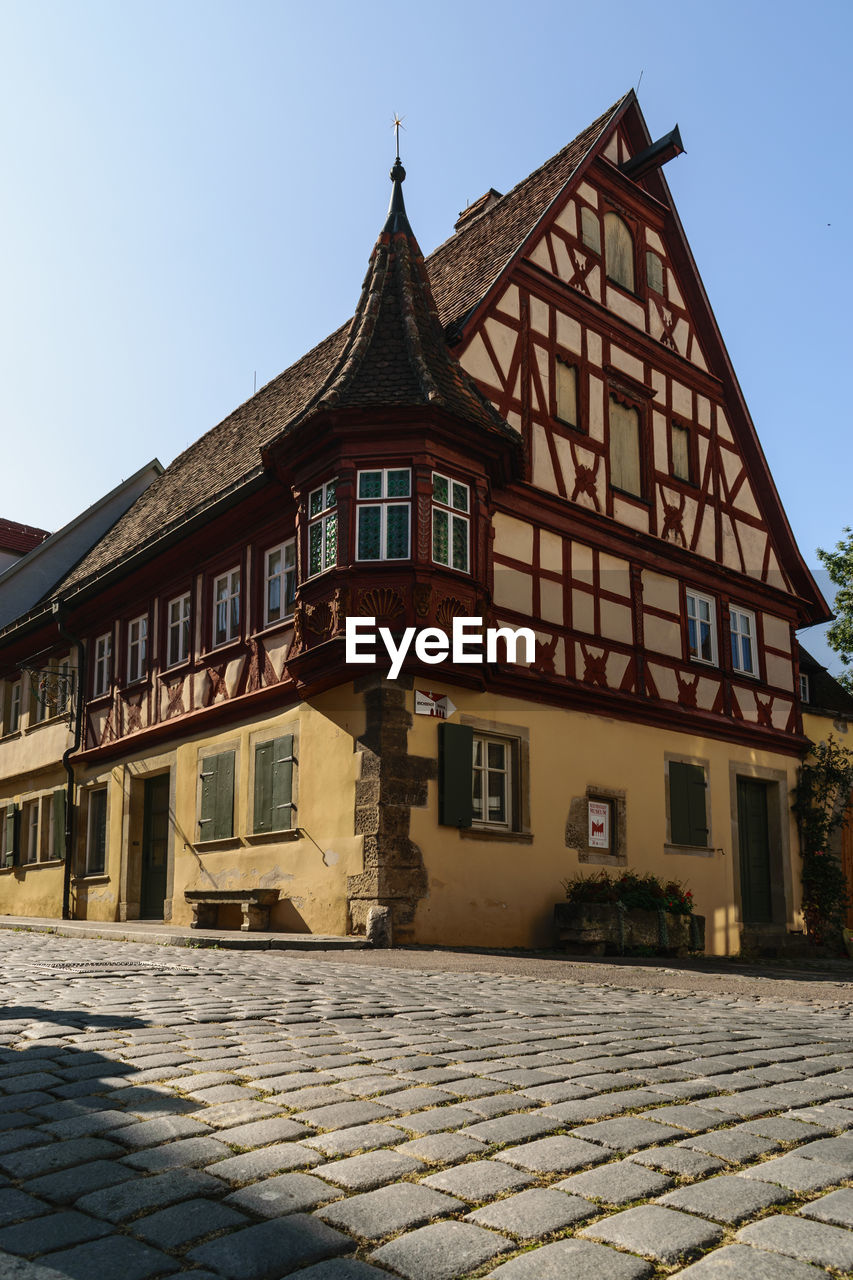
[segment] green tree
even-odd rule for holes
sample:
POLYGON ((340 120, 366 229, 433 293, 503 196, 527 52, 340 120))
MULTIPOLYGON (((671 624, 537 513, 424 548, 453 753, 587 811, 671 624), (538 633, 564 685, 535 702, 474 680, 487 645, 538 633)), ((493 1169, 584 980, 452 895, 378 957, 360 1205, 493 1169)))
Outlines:
POLYGON ((853 530, 848 527, 843 530, 844 536, 833 551, 817 550, 817 554, 825 566, 833 583, 837 589, 834 608, 836 615, 835 621, 828 627, 827 637, 829 644, 838 655, 844 667, 848 669, 839 678, 840 683, 853 693, 853 530))

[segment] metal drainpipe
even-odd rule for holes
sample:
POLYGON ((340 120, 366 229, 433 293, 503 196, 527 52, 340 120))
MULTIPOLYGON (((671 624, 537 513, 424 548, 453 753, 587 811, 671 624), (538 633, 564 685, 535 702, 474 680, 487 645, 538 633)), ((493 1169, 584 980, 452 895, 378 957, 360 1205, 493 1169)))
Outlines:
POLYGON ((65 813, 65 861, 63 883, 62 919, 70 919, 70 904, 71 878, 73 867, 75 816, 74 796, 75 786, 74 767, 70 757, 79 750, 81 742, 84 706, 85 674, 85 649, 82 641, 65 629, 61 615, 61 602, 56 602, 53 607, 56 617, 59 635, 75 647, 77 658, 76 702, 73 744, 63 753, 62 762, 67 775, 67 787, 65 813))

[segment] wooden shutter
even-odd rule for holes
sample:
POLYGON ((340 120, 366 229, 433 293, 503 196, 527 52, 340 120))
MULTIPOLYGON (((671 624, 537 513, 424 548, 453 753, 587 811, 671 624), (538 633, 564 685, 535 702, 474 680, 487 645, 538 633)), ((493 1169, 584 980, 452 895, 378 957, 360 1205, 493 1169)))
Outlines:
POLYGON ((439 729, 439 824, 462 828, 471 827, 473 819, 473 728, 467 725, 440 723, 439 729))
POLYGON ((681 762, 669 761, 671 843, 706 847, 708 842, 708 831, 706 811, 706 796, 705 773, 702 766, 681 762))
POLYGON ((234 768, 234 752, 226 752, 202 760, 201 771, 202 786, 199 824, 201 840, 223 839, 233 836, 234 768))
POLYGON ((10 867, 19 864, 20 810, 13 804, 7 804, 5 819, 5 866, 10 867))
POLYGON ((640 421, 638 411, 622 404, 611 395, 609 403, 609 430, 610 482, 613 487, 638 496, 642 496, 642 473, 640 447, 640 421))
POLYGON ((66 848, 66 793, 64 789, 58 789, 52 794, 53 814, 53 848, 52 853, 53 857, 61 860, 65 858, 66 848))
POLYGON ((292 823, 293 735, 285 735, 276 739, 257 745, 255 753, 254 811, 254 832, 259 833, 291 829, 292 823))

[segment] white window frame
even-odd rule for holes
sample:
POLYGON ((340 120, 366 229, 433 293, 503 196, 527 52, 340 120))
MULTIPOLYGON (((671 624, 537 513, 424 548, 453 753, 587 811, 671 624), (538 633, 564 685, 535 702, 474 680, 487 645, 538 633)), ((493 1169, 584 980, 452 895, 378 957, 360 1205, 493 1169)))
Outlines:
POLYGON ((22 807, 21 830, 21 861, 23 865, 33 865, 40 861, 41 836, 41 798, 34 798, 24 802, 22 807))
POLYGON ((9 734, 20 731, 21 723, 23 687, 21 678, 11 683, 9 687, 8 709, 9 723, 4 726, 4 732, 9 734))
POLYGON ((807 704, 810 700, 810 684, 808 674, 800 673, 799 678, 800 701, 807 704))
POLYGON ((470 576, 471 572, 471 501, 470 486, 443 473, 433 471, 432 476, 433 493, 431 511, 431 551, 433 563, 439 564, 470 576), (448 560, 441 560, 436 557, 435 532, 437 514, 442 514, 446 517, 448 526, 447 549, 448 560), (457 523, 464 525, 465 533, 466 563, 464 567, 455 563, 454 548, 454 530, 457 523), (435 480, 444 480, 448 486, 448 503, 443 503, 435 498, 435 480), (462 507, 453 503, 453 488, 454 484, 465 490, 466 506, 462 507))
POLYGON ((109 828, 109 807, 108 790, 106 786, 92 788, 88 793, 86 825, 86 875, 106 875, 108 862, 109 828), (93 836, 93 829, 95 810, 94 797, 104 795, 104 820, 105 828, 104 851, 104 862, 102 868, 92 867, 92 857, 94 849, 93 836))
POLYGON ((178 665, 186 661, 189 655, 191 639, 191 593, 187 592, 170 600, 167 605, 166 649, 167 669, 178 665), (173 653, 173 636, 177 636, 175 653, 173 653), (177 605, 178 609, 177 617, 173 617, 173 611, 177 605))
POLYGON ((360 470, 357 475, 356 559, 362 563, 377 563, 383 561, 403 561, 411 558, 412 523, 411 508, 412 485, 410 468, 400 467, 381 468, 377 467, 360 470), (405 555, 393 556, 388 554, 388 525, 387 512, 390 507, 404 507, 408 513, 406 547, 405 555), (369 509, 380 509, 380 554, 376 557, 361 557, 360 550, 361 522, 363 513, 369 509), (407 477, 408 491, 407 495, 388 495, 388 478, 391 473, 400 474, 404 473, 407 477), (361 488, 362 476, 379 475, 381 479, 380 495, 368 497, 361 497, 361 488))
POLYGON ((92 695, 93 699, 102 696, 108 692, 111 682, 112 650, 112 632, 107 632, 95 638, 93 647, 94 651, 92 695))
POLYGON ((241 600, 242 582, 241 567, 238 565, 225 572, 215 575, 213 582, 212 603, 212 648, 219 648, 240 638, 241 616, 241 600), (224 606, 224 626, 220 629, 218 625, 218 614, 224 606), (225 584, 226 594, 220 598, 220 584, 225 584))
POLYGON ((127 683, 132 684, 144 679, 147 673, 147 658, 148 616, 146 612, 127 622, 127 683))
POLYGON ((338 524, 337 489, 338 478, 334 477, 308 493, 308 528, 307 577, 314 577, 336 566, 339 531, 338 524), (320 549, 320 567, 313 571, 311 566, 312 544, 317 529, 319 529, 320 549), (332 521, 336 530, 335 555, 334 561, 328 556, 327 539, 327 529, 332 521), (315 494, 320 494, 320 507, 312 513, 315 494), (333 494, 331 504, 328 495, 331 487, 333 494))
POLYGON ((297 581, 296 568, 296 542, 294 537, 268 549, 264 556, 264 627, 274 625, 293 616, 297 581), (276 580, 279 585, 279 612, 277 617, 271 617, 270 600, 270 587, 276 580), (281 568, 276 572, 270 572, 270 560, 277 552, 281 557, 281 568), (292 590, 288 591, 288 579, 292 585, 292 590))
POLYGON ((758 675, 756 621, 755 614, 751 611, 730 605, 729 609, 732 669, 737 673, 754 677, 758 675), (740 642, 745 639, 749 641, 751 660, 751 666, 742 665, 743 647, 740 642), (745 620, 748 624, 748 632, 744 633, 741 626, 745 620))
POLYGON ((691 660, 710 666, 718 666, 717 631, 716 600, 712 597, 691 589, 686 589, 685 596, 686 605, 688 652, 691 660), (711 654, 710 658, 702 655, 702 641, 701 630, 703 626, 708 626, 711 654), (690 625, 693 621, 698 633, 698 641, 694 651, 690 644, 690 625), (696 606, 700 603, 709 605, 709 619, 702 619, 696 606))
POLYGON ((473 825, 478 828, 510 832, 514 830, 513 791, 518 748, 515 740, 475 731, 473 738, 472 771, 472 786, 479 774, 481 803, 479 814, 477 810, 477 802, 474 798, 473 825), (488 784, 490 775, 503 776, 504 819, 491 819, 488 815, 488 784), (504 763, 502 768, 491 768, 488 763, 488 746, 498 746, 504 751, 504 763), (476 751, 478 744, 482 747, 480 766, 476 762, 476 751))

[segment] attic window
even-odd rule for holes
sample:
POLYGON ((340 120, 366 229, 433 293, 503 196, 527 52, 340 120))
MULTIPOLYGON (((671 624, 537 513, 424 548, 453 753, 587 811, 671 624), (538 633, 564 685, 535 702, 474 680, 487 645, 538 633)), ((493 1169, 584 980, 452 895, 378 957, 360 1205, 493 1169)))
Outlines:
POLYGON ((631 233, 624 221, 615 213, 609 212, 604 217, 606 270, 608 279, 633 292, 635 288, 634 257, 634 245, 631 233))
POLYGON ((581 210, 581 236, 583 244, 595 253, 600 254, 601 247, 600 234, 600 225, 598 215, 590 208, 583 206, 581 210))
POLYGON ((801 673, 799 677, 800 695, 801 701, 804 703, 810 703, 810 698, 809 675, 801 673))

